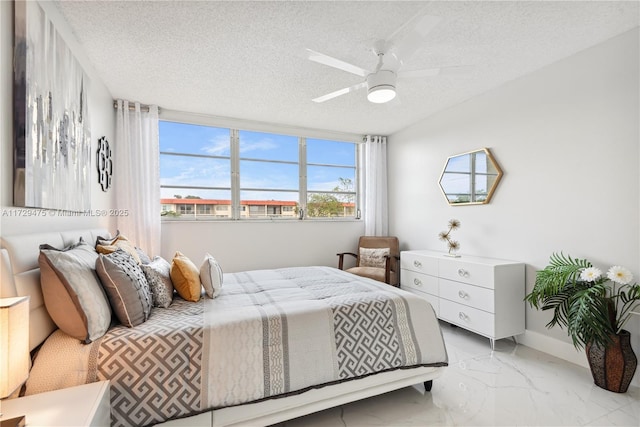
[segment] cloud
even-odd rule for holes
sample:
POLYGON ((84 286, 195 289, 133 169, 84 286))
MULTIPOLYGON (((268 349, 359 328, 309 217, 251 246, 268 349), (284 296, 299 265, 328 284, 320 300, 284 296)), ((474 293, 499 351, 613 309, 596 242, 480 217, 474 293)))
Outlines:
POLYGON ((230 141, 228 135, 219 135, 214 138, 210 139, 206 145, 201 148, 202 151, 207 154, 220 156, 223 155, 230 156, 230 141))
POLYGON ((240 152, 245 153, 255 151, 269 151, 277 149, 282 149, 282 146, 276 143, 270 138, 264 138, 254 141, 246 141, 241 142, 240 147, 240 152))

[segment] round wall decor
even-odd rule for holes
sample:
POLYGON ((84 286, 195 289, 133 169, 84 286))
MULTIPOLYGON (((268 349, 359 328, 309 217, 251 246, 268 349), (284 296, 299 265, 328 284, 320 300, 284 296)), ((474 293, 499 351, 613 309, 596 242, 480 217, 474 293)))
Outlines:
POLYGON ((103 191, 106 192, 111 185, 112 169, 112 154, 109 143, 104 135, 98 141, 97 159, 98 179, 103 191))

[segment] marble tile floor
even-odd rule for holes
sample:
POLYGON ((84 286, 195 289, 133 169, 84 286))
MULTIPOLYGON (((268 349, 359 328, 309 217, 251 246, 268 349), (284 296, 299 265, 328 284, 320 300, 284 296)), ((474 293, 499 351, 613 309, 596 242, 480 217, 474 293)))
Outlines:
POLYGON ((489 340, 442 322, 442 328, 450 363, 444 374, 434 382, 432 391, 426 394, 422 385, 417 385, 295 419, 277 425, 277 427, 293 427, 442 426, 640 426, 640 388, 631 386, 626 394, 610 393, 594 385, 589 370, 522 345, 517 345, 511 340, 496 341, 495 351, 491 351, 489 340))

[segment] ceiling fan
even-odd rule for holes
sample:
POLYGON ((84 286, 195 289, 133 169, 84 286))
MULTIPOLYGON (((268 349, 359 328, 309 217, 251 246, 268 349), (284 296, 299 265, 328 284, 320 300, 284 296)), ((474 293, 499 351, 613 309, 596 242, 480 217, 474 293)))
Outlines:
POLYGON ((319 97, 311 100, 320 103, 367 87, 367 99, 373 103, 386 103, 395 98, 397 80, 405 78, 416 78, 434 76, 446 71, 458 70, 465 67, 454 67, 432 68, 408 71, 400 70, 406 61, 418 50, 427 34, 441 22, 442 18, 434 16, 419 14, 398 29, 386 40, 379 40, 375 42, 372 50, 378 59, 376 68, 371 71, 319 52, 307 48, 309 60, 354 74, 366 79, 352 86, 334 91, 319 97), (409 31, 405 30, 413 24, 409 31))

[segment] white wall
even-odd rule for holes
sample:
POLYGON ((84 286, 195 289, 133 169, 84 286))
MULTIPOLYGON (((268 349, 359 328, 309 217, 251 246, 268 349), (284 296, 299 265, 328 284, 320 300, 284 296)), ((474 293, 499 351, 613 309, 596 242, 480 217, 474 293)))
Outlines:
POLYGON ((225 272, 233 272, 258 269, 311 265, 323 265, 337 267, 338 258, 336 254, 340 252, 356 252, 358 237, 364 233, 364 225, 362 221, 246 221, 202 222, 198 221, 164 222, 162 226, 162 257, 170 260, 177 251, 181 251, 199 267, 207 251, 216 258, 225 272))
MULTIPOLYGON (((18 233, 93 227, 104 227, 112 229, 116 225, 113 217, 64 217, 56 216, 54 211, 49 212, 47 217, 25 216, 25 210, 13 208, 13 70, 12 66, 13 56, 13 2, 0 0, 0 114, 2 118, 0 130, 0 204, 2 211, 0 215, 0 234, 8 235, 18 233)), ((81 64, 89 77, 88 102, 91 125, 92 153, 96 152, 98 139, 105 135, 109 141, 114 141, 115 133, 115 113, 112 106, 113 98, 100 79, 71 33, 70 29, 53 4, 41 2, 43 9, 81 64)), ((113 208, 114 191, 102 192, 98 182, 98 172, 92 163, 91 192, 91 208, 95 210, 113 208)))
MULTIPOLYGON (((401 239, 404 249, 424 249, 445 250, 445 244, 436 238, 451 218, 459 218, 462 227, 453 234, 462 245, 459 253, 517 260, 527 263, 526 291, 532 290, 536 270, 544 268, 552 251, 561 251, 574 257, 586 257, 606 271, 612 265, 626 265, 640 281, 640 235, 639 68, 639 35, 638 28, 461 104, 390 136, 389 157, 390 231, 401 239), (505 174, 490 204, 477 206, 448 206, 437 184, 447 157, 482 147, 490 148, 505 174)), ((565 331, 545 329, 550 315, 527 308, 526 314, 527 334, 522 338, 533 346, 549 348, 559 343, 557 354, 584 364, 584 355, 567 350, 569 341, 565 331)), ((640 355, 640 319, 635 318, 628 328, 632 331, 634 350, 640 355)), ((637 371, 634 382, 638 384, 640 375, 637 371)))

